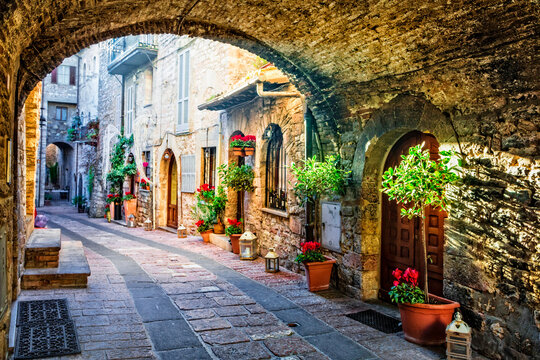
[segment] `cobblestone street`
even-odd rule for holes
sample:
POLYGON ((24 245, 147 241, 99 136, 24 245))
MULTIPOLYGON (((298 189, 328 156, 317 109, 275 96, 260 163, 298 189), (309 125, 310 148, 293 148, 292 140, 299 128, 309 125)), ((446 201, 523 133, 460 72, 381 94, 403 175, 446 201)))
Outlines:
POLYGON ((431 350, 419 347, 404 340, 401 334, 387 335, 349 318, 344 315, 372 307, 397 317, 397 313, 393 308, 377 304, 368 304, 347 297, 336 291, 327 291, 315 294, 307 291, 304 276, 284 270, 277 274, 265 273, 262 258, 252 262, 238 260, 237 256, 213 245, 203 243, 199 237, 178 238, 173 234, 163 231, 146 232, 141 228, 130 229, 101 219, 90 219, 84 214, 78 214, 66 206, 44 208, 50 219, 49 228, 61 227, 63 240, 78 240, 83 242, 92 273, 86 289, 24 290, 19 300, 57 298, 67 298, 77 329, 83 354, 64 358, 104 359, 151 358, 174 359, 262 359, 278 358, 297 359, 443 359, 443 348, 431 350))

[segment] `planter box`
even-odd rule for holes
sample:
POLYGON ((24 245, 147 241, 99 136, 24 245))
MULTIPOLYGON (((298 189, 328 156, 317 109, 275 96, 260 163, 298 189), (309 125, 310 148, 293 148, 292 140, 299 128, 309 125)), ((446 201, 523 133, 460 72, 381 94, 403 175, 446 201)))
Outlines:
POLYGON ((461 307, 459 303, 430 294, 430 298, 436 300, 439 304, 399 304, 399 308, 401 316, 404 336, 407 341, 422 345, 440 345, 445 343, 446 337, 445 331, 448 324, 452 321, 455 308, 461 307))
POLYGON ((244 150, 240 147, 234 147, 232 148, 233 150, 233 154, 236 156, 243 156, 241 157, 245 156, 244 150))
POLYGON ((255 149, 256 148, 251 147, 247 147, 243 149, 246 156, 254 155, 255 149))
POLYGON ((333 265, 337 261, 334 259, 327 258, 327 260, 322 262, 310 262, 304 263, 306 272, 306 276, 309 290, 313 292, 328 289, 333 265))

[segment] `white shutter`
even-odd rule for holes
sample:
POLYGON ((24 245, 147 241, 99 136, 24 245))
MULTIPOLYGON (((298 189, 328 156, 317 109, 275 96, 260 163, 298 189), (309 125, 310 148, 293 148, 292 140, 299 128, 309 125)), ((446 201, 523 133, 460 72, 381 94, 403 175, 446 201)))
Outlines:
POLYGON ((182 180, 181 185, 181 191, 188 193, 194 193, 196 189, 196 172, 195 155, 181 155, 181 169, 182 173, 181 176, 182 180))
POLYGON ((179 54, 178 63, 178 95, 177 132, 185 132, 189 131, 189 77, 190 73, 189 71, 190 67, 189 54, 189 50, 179 54))

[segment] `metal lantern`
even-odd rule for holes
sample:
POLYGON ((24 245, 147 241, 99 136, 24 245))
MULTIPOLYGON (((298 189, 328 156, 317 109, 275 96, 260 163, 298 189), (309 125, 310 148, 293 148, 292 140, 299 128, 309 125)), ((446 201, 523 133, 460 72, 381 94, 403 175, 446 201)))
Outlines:
POLYGON ((152 221, 148 218, 144 223, 144 227, 145 231, 152 231, 152 221))
POLYGON ((187 236, 187 231, 186 227, 182 224, 178 227, 177 232, 178 238, 186 238, 187 236))
POLYGON ((453 321, 446 327, 446 337, 447 347, 446 354, 448 360, 471 360, 471 329, 462 319, 461 313, 457 310, 453 321))
POLYGON ((279 258, 278 254, 274 251, 274 248, 270 248, 268 252, 265 256, 265 271, 271 273, 275 273, 280 271, 279 268, 279 258))
POLYGON ((251 232, 247 231, 242 234, 239 240, 240 250, 240 260, 253 260, 257 258, 256 245, 256 241, 257 237, 251 232))
POLYGON ((131 213, 128 217, 127 227, 132 228, 136 227, 136 225, 135 216, 132 214, 131 213))

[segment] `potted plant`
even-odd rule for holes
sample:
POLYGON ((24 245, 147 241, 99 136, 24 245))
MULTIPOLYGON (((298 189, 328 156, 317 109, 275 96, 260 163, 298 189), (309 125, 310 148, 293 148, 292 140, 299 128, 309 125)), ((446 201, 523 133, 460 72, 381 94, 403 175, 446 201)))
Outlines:
POLYGON ((228 237, 229 235, 231 245, 232 247, 232 252, 235 254, 239 254, 240 252, 239 240, 242 233, 242 219, 239 220, 235 219, 227 219, 229 225, 226 230, 225 232, 228 237))
MULTIPOLYGON (((417 217, 423 222, 426 207, 430 206, 434 209, 448 210, 448 200, 446 196, 446 191, 449 186, 458 182, 460 178, 458 165, 451 165, 451 160, 454 155, 453 151, 440 151, 440 160, 431 160, 429 149, 423 150, 424 143, 416 146, 411 147, 407 155, 402 155, 402 161, 394 168, 390 168, 384 172, 381 191, 387 194, 390 200, 395 200, 399 203, 404 205, 401 209, 401 216, 410 218, 417 217)), ((443 344, 445 340, 445 328, 452 320, 452 316, 455 308, 459 307, 458 303, 429 294, 428 282, 426 241, 423 230, 424 226, 420 224, 420 240, 423 252, 423 280, 424 288, 421 296, 416 288, 418 275, 414 270, 408 269, 402 274, 398 268, 394 272, 395 281, 390 293, 392 300, 398 303, 400 311, 405 338, 409 341, 420 344, 429 345, 443 344)))
POLYGON ((115 220, 121 220, 121 202, 122 198, 121 198, 120 194, 114 194, 112 193, 107 195, 107 199, 106 200, 107 204, 109 204, 109 208, 111 213, 111 218, 115 220))
POLYGON ((124 203, 124 211, 126 223, 127 224, 129 216, 130 215, 134 215, 136 218, 136 214, 137 202, 136 197, 130 192, 126 192, 122 199, 124 203))
POLYGON ((255 176, 254 172, 251 166, 245 165, 238 166, 236 162, 232 161, 228 166, 224 164, 217 168, 222 184, 234 191, 240 192, 240 198, 241 218, 244 219, 244 191, 254 191, 253 181, 255 176))
POLYGON ((253 155, 255 151, 256 137, 253 135, 247 135, 242 138, 243 142, 244 140, 243 148, 245 155, 253 155))
POLYGON ((295 261, 299 263, 303 263, 305 267, 307 282, 309 291, 317 291, 329 289, 330 278, 333 265, 337 260, 325 257, 321 252, 321 246, 319 242, 311 241, 301 243, 301 253, 297 255, 295 261))
POLYGON ((147 181, 145 180, 147 179, 142 178, 139 183, 140 188, 144 190, 148 190, 149 189, 149 185, 147 181))
POLYGON ((242 135, 236 135, 231 138, 230 148, 231 147, 235 156, 244 156, 245 154, 243 149, 244 145, 244 143, 242 135))
POLYGON ((80 213, 84 213, 85 209, 86 199, 84 196, 75 196, 72 200, 73 205, 77 206, 79 214, 80 213))
POLYGON ((110 223, 111 221, 111 211, 110 211, 111 209, 110 204, 107 204, 105 207, 105 214, 106 212, 105 216, 108 222, 110 223))
POLYGON ((213 210, 216 216, 217 223, 214 226, 214 233, 219 234, 223 234, 225 230, 221 219, 225 211, 226 204, 228 200, 224 189, 222 186, 218 186, 217 190, 217 194, 215 194, 212 204, 213 210))
POLYGON ((308 204, 314 208, 314 231, 316 241, 307 241, 301 244, 301 252, 296 260, 305 264, 307 281, 311 291, 315 291, 329 288, 329 282, 333 264, 335 260, 322 255, 320 247, 319 224, 319 205, 321 197, 341 193, 343 190, 350 172, 341 165, 339 158, 332 156, 327 156, 323 162, 318 162, 316 157, 305 160, 303 166, 298 166, 292 162, 291 168, 296 178, 293 188, 295 194, 299 200, 302 207, 308 204), (316 273, 318 277, 320 272, 326 272, 320 277, 328 280, 326 284, 319 283, 310 277, 316 273), (313 268, 313 264, 318 265, 313 268))
POLYGON ((210 233, 212 233, 212 229, 210 227, 210 223, 201 219, 202 220, 197 221, 195 225, 197 226, 197 230, 201 235, 204 242, 207 243, 211 240, 209 240, 210 233))

